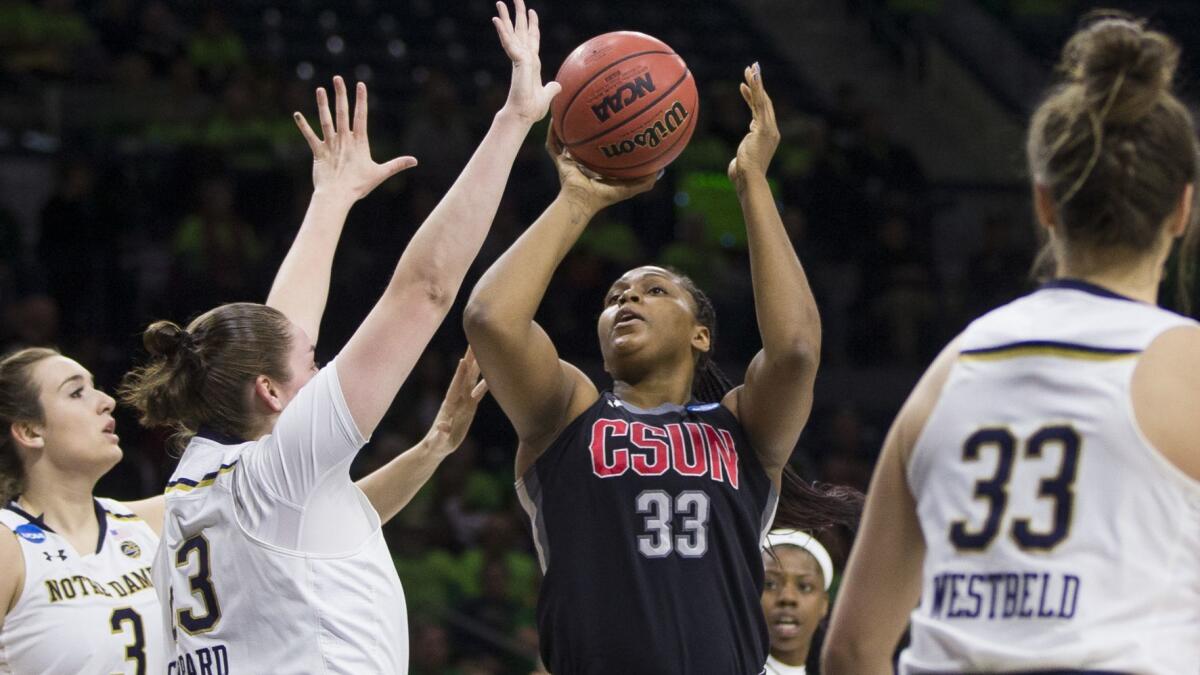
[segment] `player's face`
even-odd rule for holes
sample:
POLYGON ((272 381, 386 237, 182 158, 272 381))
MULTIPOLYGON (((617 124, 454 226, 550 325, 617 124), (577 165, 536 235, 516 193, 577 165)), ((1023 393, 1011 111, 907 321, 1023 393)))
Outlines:
POLYGON ((764 552, 765 580, 761 601, 771 640, 771 653, 788 662, 785 657, 803 660, 811 643, 812 637, 819 623, 828 612, 828 595, 824 589, 823 575, 817 562, 809 553, 796 546, 783 545, 774 548, 774 556, 764 552))
POLYGON ((648 352, 651 357, 681 349, 690 351, 702 328, 698 324, 690 293, 677 282, 673 274, 661 267, 645 266, 629 271, 614 283, 605 296, 604 307, 598 322, 598 334, 605 362, 611 364, 636 353, 648 352))
POLYGON ((43 412, 43 422, 35 428, 42 441, 38 461, 47 461, 59 468, 74 472, 85 470, 101 476, 119 461, 122 455, 112 413, 115 407, 115 399, 94 387, 91 373, 77 362, 64 356, 56 355, 42 360, 33 367, 32 375, 39 388, 39 398, 43 412))
POLYGON ((313 378, 319 369, 315 361, 315 345, 303 329, 292 323, 291 334, 291 343, 288 355, 288 364, 291 376, 289 381, 281 385, 285 406, 297 395, 301 388, 313 378))

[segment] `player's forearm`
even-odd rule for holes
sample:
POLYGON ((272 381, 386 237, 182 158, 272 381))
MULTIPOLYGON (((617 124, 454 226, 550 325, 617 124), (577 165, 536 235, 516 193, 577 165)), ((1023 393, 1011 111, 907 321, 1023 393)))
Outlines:
POLYGON ((392 284, 408 281, 420 284, 450 298, 455 295, 489 231, 516 156, 530 128, 529 124, 502 109, 496 116, 487 134, 453 185, 414 235, 399 262, 392 284))
POLYGON ((487 271, 476 285, 468 304, 466 324, 469 333, 486 325, 526 326, 532 321, 555 271, 596 212, 590 207, 582 206, 561 193, 541 215, 487 271))
POLYGON ((821 332, 819 312, 807 278, 784 227, 765 176, 758 175, 747 178, 739 190, 739 198, 746 223, 755 308, 765 356, 772 359, 797 356, 816 361, 820 354, 821 332))
POLYGON ((885 650, 875 653, 862 649, 860 643, 852 636, 843 636, 835 639, 831 634, 824 644, 821 661, 824 675, 891 675, 893 672, 890 653, 885 650))
POLYGON ((404 508, 429 479, 448 453, 441 451, 434 442, 425 439, 356 483, 376 510, 382 522, 386 523, 404 508))
POLYGON ((352 196, 336 192, 319 190, 314 192, 302 224, 273 282, 266 304, 280 311, 306 332, 313 342, 317 342, 320 324, 328 295, 333 257, 348 214, 354 202, 352 196))

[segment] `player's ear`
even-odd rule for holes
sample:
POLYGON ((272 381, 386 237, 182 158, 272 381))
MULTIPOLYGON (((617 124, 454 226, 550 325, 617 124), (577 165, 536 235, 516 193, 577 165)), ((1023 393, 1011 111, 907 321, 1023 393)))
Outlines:
POLYGON ((1035 209, 1036 215, 1040 225, 1051 231, 1055 230, 1058 225, 1058 210, 1053 197, 1050 187, 1040 183, 1035 183, 1033 188, 1035 209))
POLYGON ((260 375, 255 378, 253 389, 254 399, 264 406, 272 413, 278 413, 282 411, 285 403, 278 385, 265 375, 260 375))
POLYGON ((705 326, 697 324, 693 330, 691 341, 692 348, 702 353, 708 353, 711 348, 711 331, 705 326))
POLYGON ((12 438, 19 446, 39 450, 44 448, 45 444, 45 440, 42 427, 36 423, 28 422, 15 422, 11 424, 9 431, 12 438))

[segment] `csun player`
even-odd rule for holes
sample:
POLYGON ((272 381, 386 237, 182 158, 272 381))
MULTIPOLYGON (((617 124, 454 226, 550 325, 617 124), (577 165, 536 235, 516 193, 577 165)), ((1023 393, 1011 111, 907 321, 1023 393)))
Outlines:
MULTIPOLYGON (((1038 107, 1030 126, 1028 152, 1038 219, 1048 232, 1057 276, 1038 291, 977 319, 935 361, 901 411, 887 439, 869 494, 865 522, 844 579, 823 661, 827 673, 865 675, 891 672, 891 656, 911 610, 911 644, 901 657, 901 672, 1107 672, 1180 675, 1200 670, 1200 378, 1200 326, 1154 305, 1165 263, 1178 239, 1192 240, 1191 211, 1197 174, 1197 141, 1191 116, 1171 91, 1179 51, 1171 38, 1127 17, 1109 14, 1092 17, 1066 44, 1060 66, 1064 79, 1038 107)), ((1194 241, 1186 241, 1180 260, 1189 261, 1194 241)))
POLYGON ((478 282, 465 311, 465 329, 490 388, 520 436, 516 464, 519 496, 531 519, 544 578, 538 605, 538 624, 543 660, 555 675, 594 673, 760 673, 767 659, 768 635, 760 603, 764 572, 759 545, 772 520, 786 464, 810 410, 820 337, 817 310, 803 271, 779 219, 764 175, 779 139, 773 111, 756 67, 746 69, 742 90, 754 119, 729 168, 746 216, 755 300, 764 347, 747 370, 745 386, 732 388, 710 361, 716 321, 711 302, 687 277, 657 266, 638 267, 622 275, 606 294, 597 327, 605 367, 614 379, 613 391, 601 393, 579 369, 564 362, 534 316, 555 269, 597 211, 652 188, 654 176, 632 181, 603 181, 586 176, 551 135, 549 146, 563 186, 558 198, 478 282))
MULTIPOLYGON (((144 423, 180 429, 189 442, 167 489, 163 541, 154 564, 154 579, 172 639, 172 660, 184 666, 170 672, 182 675, 205 654, 222 657, 229 673, 404 673, 408 667, 407 619, 403 592, 380 528, 428 478, 444 455, 427 448, 398 457, 379 479, 351 484, 348 466, 374 430, 446 313, 490 226, 513 162, 530 127, 544 116, 558 85, 541 83, 536 16, 517 0, 515 22, 501 3, 494 25, 513 65, 510 96, 457 181, 410 240, 383 295, 332 363, 318 370, 312 351, 324 304, 336 235, 315 226, 336 211, 342 220, 352 204, 412 160, 377 165, 370 159, 366 131, 366 90, 360 84, 353 125, 344 86, 338 78, 334 117, 320 92, 321 141, 297 114, 297 122, 313 149, 315 191, 322 194, 326 179, 337 186, 322 204, 314 203, 266 304, 225 304, 200 315, 185 328, 161 320, 143 333, 151 360, 126 378, 122 395, 139 411, 144 423)), ((472 388, 478 373, 469 354, 455 376, 459 400, 482 397, 483 386, 472 388)), ((465 429, 446 419, 433 432, 461 437, 465 429)))

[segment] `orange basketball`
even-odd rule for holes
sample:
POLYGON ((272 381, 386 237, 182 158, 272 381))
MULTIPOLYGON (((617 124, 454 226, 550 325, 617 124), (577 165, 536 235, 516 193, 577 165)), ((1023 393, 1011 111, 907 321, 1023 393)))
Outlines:
POLYGON ((684 61, 663 42, 640 32, 622 31, 603 34, 584 42, 566 58, 555 78, 563 88, 551 105, 556 134, 574 158, 597 173, 614 178, 635 178, 655 173, 675 159, 685 147, 693 132, 698 111, 698 94, 693 78, 684 61))

